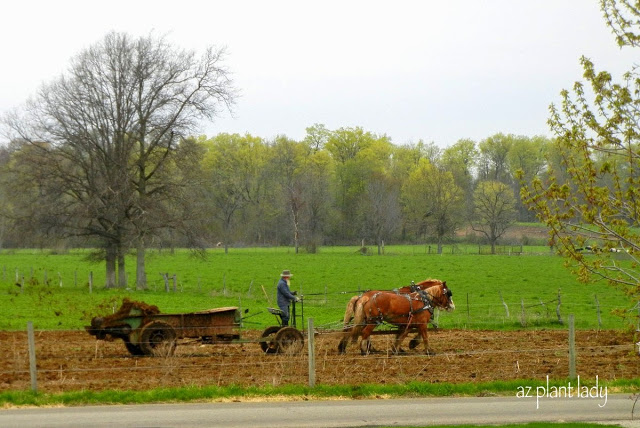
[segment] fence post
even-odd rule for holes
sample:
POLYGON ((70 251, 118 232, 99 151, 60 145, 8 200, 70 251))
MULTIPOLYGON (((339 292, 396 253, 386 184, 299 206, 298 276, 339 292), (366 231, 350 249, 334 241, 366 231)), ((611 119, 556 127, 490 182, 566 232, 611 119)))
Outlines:
POLYGON ((598 327, 601 328, 602 326, 601 316, 600 305, 597 297, 597 293, 596 295, 594 295, 596 306, 597 315, 598 327))
POLYGON ((92 293, 93 279, 93 273, 94 272, 90 271, 89 276, 89 291, 90 295, 92 293))
POLYGON ((314 387, 315 385, 316 370, 315 363, 315 342, 314 327, 313 318, 308 318, 308 377, 309 387, 314 387))
POLYGON ((527 325, 525 307, 523 298, 521 298, 521 323, 522 327, 526 327, 527 325))
POLYGON ((559 289, 558 292, 558 296, 557 300, 558 302, 556 309, 556 313, 560 324, 564 324, 562 319, 560 311, 561 301, 561 289, 559 289))
POLYGON ((467 316, 469 322, 470 319, 470 315, 469 298, 469 293, 466 294, 467 311, 467 316))
POLYGON ((508 318, 510 318, 509 310, 507 305, 501 293, 501 291, 499 291, 499 295, 502 301, 502 303, 505 309, 507 319, 508 318))
POLYGON ((33 392, 37 392, 37 376, 35 346, 33 323, 28 320, 27 325, 28 340, 29 358, 29 367, 31 383, 31 389, 33 392))
POLYGON ((575 337, 575 325, 574 314, 570 314, 568 319, 569 321, 569 379, 576 379, 576 360, 575 337))

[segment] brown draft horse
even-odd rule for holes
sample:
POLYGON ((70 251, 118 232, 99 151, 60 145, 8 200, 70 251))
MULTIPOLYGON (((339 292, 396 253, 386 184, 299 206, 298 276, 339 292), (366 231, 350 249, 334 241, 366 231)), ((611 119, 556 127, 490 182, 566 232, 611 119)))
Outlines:
POLYGON ((368 298, 366 302, 356 308, 354 316, 354 327, 345 333, 339 348, 341 352, 345 351, 349 336, 354 342, 358 336, 362 336, 361 351, 364 355, 371 351, 369 338, 375 328, 384 321, 399 327, 393 348, 395 353, 399 352, 399 346, 412 328, 416 328, 423 340, 426 354, 430 353, 427 334, 427 325, 432 315, 433 308, 438 307, 448 311, 454 310, 455 306, 452 299, 452 294, 444 281, 428 288, 405 294, 398 294, 391 292, 376 292, 368 298))
POLYGON ((381 292, 387 292, 397 294, 407 294, 416 291, 419 289, 423 290, 434 285, 442 284, 443 282, 438 279, 425 279, 425 280, 392 290, 372 290, 366 291, 359 295, 353 296, 347 304, 343 322, 343 331, 349 331, 351 322, 358 307, 361 306, 371 298, 375 294, 381 292))
MULTIPOLYGON (((397 294, 407 294, 419 290, 423 290, 434 285, 438 285, 443 283, 442 280, 429 278, 419 282, 392 290, 372 290, 366 291, 359 295, 353 296, 347 304, 343 322, 343 332, 350 332, 353 326, 351 324, 356 311, 374 295, 381 292, 385 292, 397 294)), ((350 335, 349 334, 345 334, 338 347, 340 353, 344 353, 347 345, 347 341, 350 335)), ((410 348, 412 349, 419 344, 419 334, 411 341, 410 348)), ((357 335, 352 338, 353 343, 357 341, 358 336, 357 335)))

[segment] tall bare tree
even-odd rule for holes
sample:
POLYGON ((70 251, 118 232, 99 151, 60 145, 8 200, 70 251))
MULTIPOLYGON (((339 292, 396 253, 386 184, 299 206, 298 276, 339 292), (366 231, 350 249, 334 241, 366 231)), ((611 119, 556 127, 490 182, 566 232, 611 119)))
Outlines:
POLYGON ((495 255, 497 241, 501 238, 508 228, 515 222, 516 212, 516 200, 510 187, 502 182, 488 180, 480 182, 477 187, 474 193, 474 211, 470 220, 472 229, 483 234, 491 245, 491 253, 495 255))
POLYGON ((127 34, 113 32, 74 58, 67 73, 50 83, 42 86, 36 96, 27 102, 26 109, 6 115, 3 120, 10 138, 21 141, 30 150, 27 158, 35 169, 22 172, 24 176, 39 178, 39 198, 46 197, 56 209, 49 212, 51 227, 60 233, 98 237, 106 250, 107 272, 107 286, 115 286, 115 260, 120 255, 122 269, 124 251, 129 247, 137 247, 137 286, 145 287, 144 257, 147 240, 159 229, 174 227, 181 222, 166 216, 178 213, 168 207, 177 189, 185 184, 174 180, 178 175, 169 173, 184 136, 194 132, 203 119, 213 119, 220 111, 231 107, 236 94, 227 69, 223 65, 224 49, 209 47, 199 59, 194 52, 175 48, 164 39, 151 36, 134 38, 127 34))

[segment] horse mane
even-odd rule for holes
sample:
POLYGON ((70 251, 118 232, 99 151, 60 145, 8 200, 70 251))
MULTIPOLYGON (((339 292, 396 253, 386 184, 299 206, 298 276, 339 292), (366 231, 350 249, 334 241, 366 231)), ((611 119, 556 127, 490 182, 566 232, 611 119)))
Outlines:
POLYGON ((414 284, 420 286, 425 285, 429 283, 434 283, 435 285, 439 285, 443 284, 443 281, 438 279, 430 278, 429 278, 414 284))

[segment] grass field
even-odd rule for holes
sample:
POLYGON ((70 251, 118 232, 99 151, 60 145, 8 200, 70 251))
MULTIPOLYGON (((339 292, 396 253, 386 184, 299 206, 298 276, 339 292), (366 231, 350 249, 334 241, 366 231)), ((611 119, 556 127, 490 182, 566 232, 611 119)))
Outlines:
POLYGON ((544 247, 524 247, 522 255, 478 255, 478 246, 445 248, 444 254, 436 255, 426 246, 387 246, 384 256, 359 254, 357 247, 323 247, 318 254, 295 254, 291 247, 231 249, 228 255, 219 249, 207 251, 206 258, 197 257, 187 250, 149 252, 147 259, 148 290, 138 292, 133 288, 135 259, 133 255, 128 258, 130 289, 108 290, 104 288, 104 263, 91 263, 86 260, 86 252, 78 250, 56 255, 49 251, 28 250, 4 251, 0 254, 0 307, 4 315, 0 320, 1 330, 21 330, 32 320, 36 329, 81 329, 93 316, 108 314, 118 308, 123 297, 155 304, 165 313, 188 312, 223 306, 239 306, 250 311, 244 327, 261 329, 275 321, 265 308, 270 305, 262 290, 263 285, 270 300, 275 302, 275 284, 282 269, 290 269, 294 274, 291 288, 304 295, 304 316, 313 317, 316 326, 329 329, 338 328, 347 301, 361 289, 390 289, 427 278, 445 279, 452 290, 457 308, 455 312, 439 314, 438 322, 442 328, 509 329, 526 327, 561 328, 556 313, 558 290, 561 289, 560 315, 565 322, 570 313, 575 314, 577 328, 598 328, 596 296, 601 309, 601 328, 622 328, 630 324, 636 326, 637 310, 629 310, 637 304, 606 284, 580 284, 563 265, 563 259, 550 254, 544 247), (169 282, 170 291, 166 292, 161 273, 176 274, 175 292, 173 280, 169 282), (615 309, 625 310, 630 317, 626 322, 610 313, 615 309), (93 286, 90 294, 88 282, 89 272, 93 272, 93 286))

